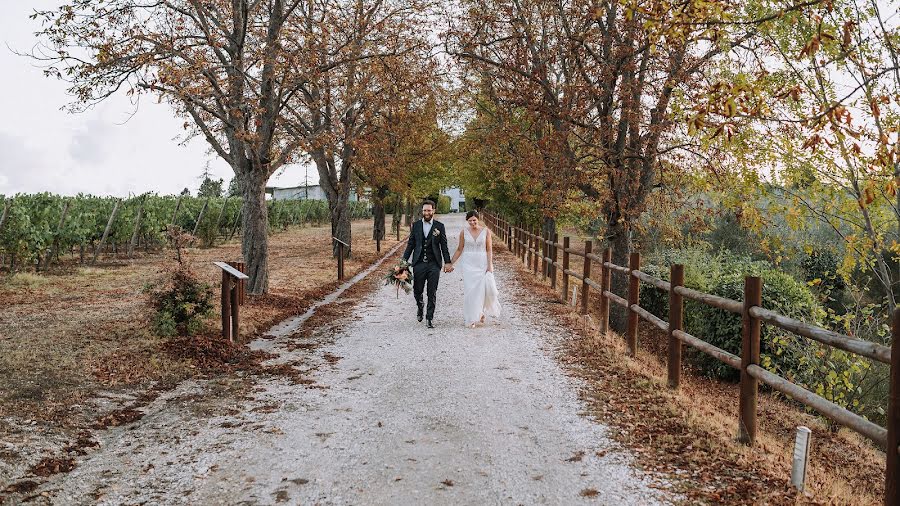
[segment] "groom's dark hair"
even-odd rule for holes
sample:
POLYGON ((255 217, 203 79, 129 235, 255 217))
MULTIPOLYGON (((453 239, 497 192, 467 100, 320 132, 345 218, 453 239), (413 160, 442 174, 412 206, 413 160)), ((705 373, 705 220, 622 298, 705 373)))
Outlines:
POLYGON ((428 205, 429 205, 433 208, 431 209, 436 209, 436 205, 434 201, 426 199, 427 200, 424 200, 422 204, 423 206, 428 205))

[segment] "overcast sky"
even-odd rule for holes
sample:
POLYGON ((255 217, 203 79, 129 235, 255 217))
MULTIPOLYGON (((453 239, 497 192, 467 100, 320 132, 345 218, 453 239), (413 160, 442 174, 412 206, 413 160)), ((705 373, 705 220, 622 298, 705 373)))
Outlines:
MULTIPOLYGON (((228 182, 234 176, 231 168, 216 156, 208 153, 207 144, 200 137, 180 146, 183 120, 176 118, 168 106, 157 104, 149 97, 144 97, 135 115, 129 119, 134 107, 124 95, 112 99, 93 110, 79 114, 66 113, 60 109, 71 101, 64 83, 44 77, 33 61, 16 55, 11 51, 28 52, 36 42, 33 34, 40 26, 28 18, 35 8, 50 8, 60 4, 60 0, 0 0, 3 15, 0 19, 0 109, 4 117, 0 124, 0 194, 50 192, 71 195, 81 192, 103 195, 124 196, 152 191, 167 194, 177 193, 187 186, 194 193, 201 182, 198 178, 208 163, 212 173, 228 182)), ((270 185, 293 186, 302 183, 306 174, 304 167, 293 166, 272 178, 270 185)), ((309 168, 311 185, 317 181, 316 170, 309 168)))

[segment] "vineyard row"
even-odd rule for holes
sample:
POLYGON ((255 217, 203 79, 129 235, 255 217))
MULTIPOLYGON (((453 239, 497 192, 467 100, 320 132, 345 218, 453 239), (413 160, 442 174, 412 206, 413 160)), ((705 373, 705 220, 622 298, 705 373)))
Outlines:
MULTIPOLYGON (((0 265, 12 271, 23 268, 45 269, 64 255, 71 255, 81 262, 94 261, 102 254, 133 254, 136 249, 148 251, 161 248, 166 244, 165 233, 170 224, 197 235, 201 245, 207 247, 240 233, 241 213, 241 198, 203 198, 184 196, 161 196, 150 193, 125 199, 84 195, 69 197, 40 193, 0 197, 0 265)), ((283 230, 292 225, 329 222, 329 210, 326 201, 310 200, 270 200, 268 204, 270 232, 283 230)), ((351 219, 359 219, 372 216, 367 203, 350 202, 351 219)))

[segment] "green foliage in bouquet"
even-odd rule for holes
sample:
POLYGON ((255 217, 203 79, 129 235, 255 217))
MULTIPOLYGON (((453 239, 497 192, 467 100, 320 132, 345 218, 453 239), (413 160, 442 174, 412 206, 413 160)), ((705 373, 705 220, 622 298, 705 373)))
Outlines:
POLYGON ((397 288, 398 294, 400 289, 402 289, 408 294, 413 289, 413 274, 410 263, 402 259, 398 264, 391 268, 391 270, 384 276, 385 285, 393 285, 397 288))

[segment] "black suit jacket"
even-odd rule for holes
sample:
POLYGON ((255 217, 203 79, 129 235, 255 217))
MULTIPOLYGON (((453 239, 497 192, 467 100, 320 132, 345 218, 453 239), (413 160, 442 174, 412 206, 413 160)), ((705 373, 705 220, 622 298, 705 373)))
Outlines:
MULTIPOLYGON (((451 259, 449 252, 445 228, 443 224, 433 219, 430 233, 432 237, 431 246, 432 248, 431 257, 435 259, 438 265, 441 266, 443 261, 449 263, 451 259)), ((413 223, 407 246, 402 258, 412 263, 417 262, 421 257, 426 239, 422 220, 418 220, 413 223)))

